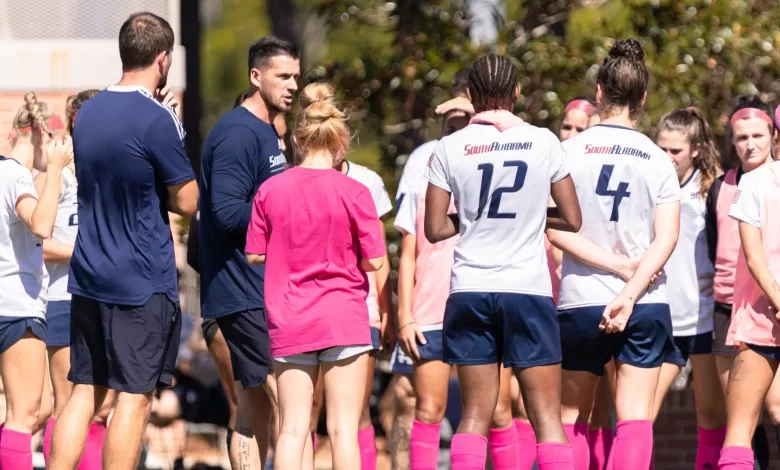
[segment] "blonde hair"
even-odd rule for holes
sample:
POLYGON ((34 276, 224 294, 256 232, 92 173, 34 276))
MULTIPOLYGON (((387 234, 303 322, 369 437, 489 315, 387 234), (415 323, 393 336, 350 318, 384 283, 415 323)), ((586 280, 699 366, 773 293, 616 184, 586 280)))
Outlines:
POLYGON ((25 104, 19 109, 15 116, 12 124, 14 135, 12 145, 15 144, 17 138, 21 135, 31 134, 33 130, 38 130, 43 133, 51 135, 51 131, 48 125, 48 119, 53 115, 47 103, 38 101, 36 94, 33 92, 28 92, 24 97, 25 104), (28 132, 27 128, 31 129, 28 132))
POLYGON ((296 121, 293 132, 296 164, 301 162, 304 154, 317 151, 327 151, 334 155, 347 153, 349 149, 351 136, 347 123, 347 114, 336 104, 335 91, 332 85, 320 82, 307 85, 300 94, 299 101, 301 110, 296 121))

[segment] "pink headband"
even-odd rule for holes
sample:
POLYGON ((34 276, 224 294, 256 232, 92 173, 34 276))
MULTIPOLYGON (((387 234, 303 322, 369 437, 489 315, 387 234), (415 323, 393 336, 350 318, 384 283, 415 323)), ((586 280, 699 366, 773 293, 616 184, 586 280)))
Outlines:
POLYGON ((775 122, 778 128, 780 128, 780 104, 775 110, 775 122))
POLYGON ((586 113, 588 116, 592 116, 596 111, 596 107, 592 104, 586 100, 582 99, 575 99, 567 104, 564 110, 564 115, 573 109, 578 109, 586 113))
MULTIPOLYGON (((62 120, 58 115, 52 115, 47 121, 48 126, 50 131, 54 132, 55 131, 64 130, 65 128, 64 122, 62 120)), ((21 128, 8 134, 8 139, 10 140, 17 136, 18 134, 23 133, 32 132, 33 128, 34 127, 29 126, 21 128)))
POLYGON ((767 113, 760 109, 754 108, 744 108, 734 113, 729 122, 732 127, 737 121, 744 119, 754 118, 758 118, 764 121, 771 126, 774 126, 774 122, 770 116, 767 113))

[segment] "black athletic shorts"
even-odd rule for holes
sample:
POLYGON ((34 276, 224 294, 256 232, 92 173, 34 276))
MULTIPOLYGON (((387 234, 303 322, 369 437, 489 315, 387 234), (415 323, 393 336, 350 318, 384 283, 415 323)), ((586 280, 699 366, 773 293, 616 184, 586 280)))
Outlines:
POLYGON ((256 388, 265 384, 268 375, 272 368, 269 337, 266 322, 265 309, 253 309, 217 318, 216 320, 229 349, 234 376, 235 380, 240 381, 244 389, 256 388))

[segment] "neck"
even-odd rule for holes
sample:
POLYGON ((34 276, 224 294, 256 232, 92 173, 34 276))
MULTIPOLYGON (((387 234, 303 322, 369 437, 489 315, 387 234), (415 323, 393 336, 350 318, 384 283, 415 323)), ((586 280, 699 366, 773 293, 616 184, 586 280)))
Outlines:
POLYGON ((695 171, 695 167, 691 166, 683 175, 678 175, 679 182, 681 185, 687 181, 695 171))
POLYGON ((29 170, 32 171, 33 167, 34 159, 34 149, 31 143, 17 143, 12 149, 9 154, 9 158, 14 159, 29 170))
POLYGON ((258 90, 255 89, 247 98, 242 105, 245 108, 259 119, 271 124, 273 123, 278 113, 273 110, 269 107, 267 105, 260 94, 258 90))
POLYGON ((743 163, 742 167, 743 171, 743 172, 748 173, 765 164, 773 161, 771 154, 767 157, 767 159, 757 164, 750 161, 743 163))
POLYGON ((146 69, 129 71, 125 71, 117 85, 122 86, 142 86, 154 95, 159 83, 159 78, 151 68, 146 69))
POLYGON ((299 165, 300 167, 318 169, 334 169, 334 157, 328 152, 317 151, 312 153, 307 153, 303 158, 299 165))
POLYGON ((630 111, 628 107, 624 107, 607 117, 603 117, 600 121, 601 124, 617 125, 623 127, 634 128, 634 123, 630 116, 630 111))
POLYGON ((505 106, 497 108, 479 107, 475 107, 475 113, 477 114, 485 112, 493 112, 491 111, 499 112, 503 111, 512 113, 513 106, 509 105, 505 105, 505 106))

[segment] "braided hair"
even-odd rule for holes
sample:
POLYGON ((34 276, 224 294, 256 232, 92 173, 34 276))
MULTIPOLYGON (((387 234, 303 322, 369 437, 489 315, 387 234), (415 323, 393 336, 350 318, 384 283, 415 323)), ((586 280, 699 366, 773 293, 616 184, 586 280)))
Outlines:
POLYGON ((468 86, 471 99, 476 112, 480 112, 488 110, 511 110, 516 100, 515 92, 518 85, 518 70, 508 57, 491 54, 477 58, 469 71, 468 86))

